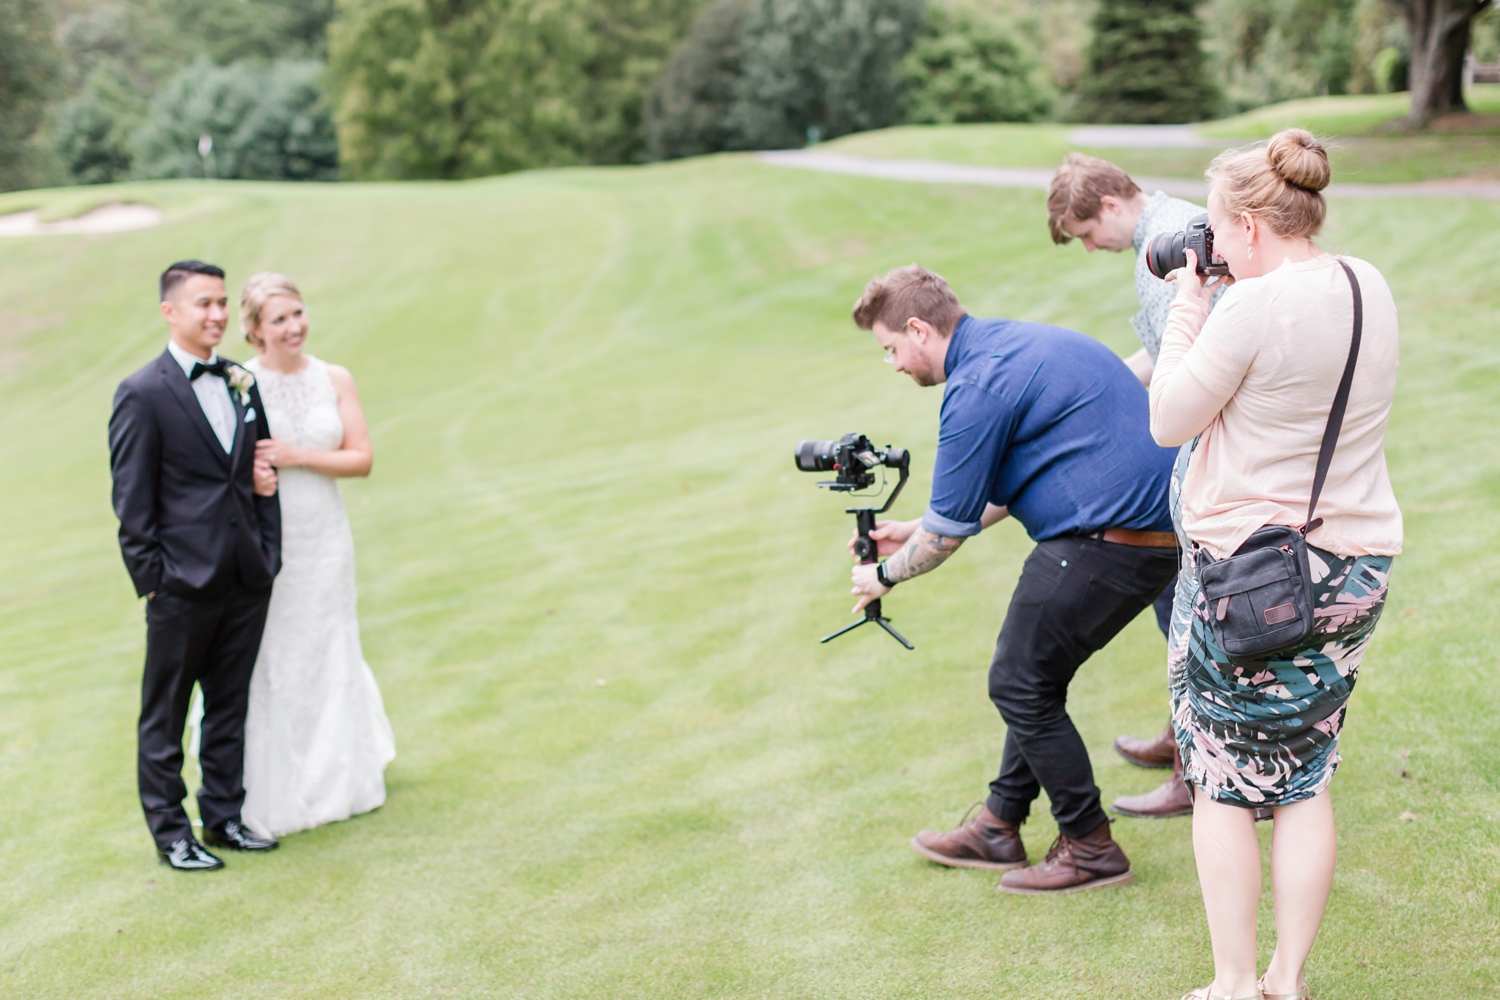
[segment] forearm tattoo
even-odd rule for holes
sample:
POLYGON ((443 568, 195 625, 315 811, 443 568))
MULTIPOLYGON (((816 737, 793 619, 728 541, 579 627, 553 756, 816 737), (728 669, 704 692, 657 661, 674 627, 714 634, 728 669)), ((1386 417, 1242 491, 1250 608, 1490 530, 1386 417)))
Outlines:
POLYGON ((893 583, 907 580, 935 569, 950 557, 964 543, 964 538, 943 536, 918 528, 901 550, 886 560, 885 577, 893 583))

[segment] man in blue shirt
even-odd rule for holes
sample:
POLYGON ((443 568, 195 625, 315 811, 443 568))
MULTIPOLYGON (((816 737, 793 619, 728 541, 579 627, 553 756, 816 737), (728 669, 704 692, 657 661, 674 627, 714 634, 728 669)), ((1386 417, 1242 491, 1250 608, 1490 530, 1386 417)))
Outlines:
POLYGON ((913 264, 871 282, 852 312, 857 326, 872 331, 895 369, 922 385, 946 383, 930 506, 918 522, 882 522, 874 533, 886 562, 853 569, 859 610, 897 584, 938 567, 969 537, 1010 515, 1038 542, 1022 569, 992 661, 988 688, 1008 728, 1001 767, 981 815, 952 833, 922 832, 912 842, 918 852, 940 864, 1006 871, 1000 889, 1025 893, 1071 891, 1133 880, 1128 858, 1112 838, 1084 744, 1066 712, 1067 687, 1080 665, 1154 601, 1174 575, 1178 560, 1166 494, 1175 452, 1158 447, 1150 437, 1146 391, 1122 361, 1102 344, 1078 332, 1045 325, 969 317, 943 278, 913 264), (1043 862, 1028 868, 1019 828, 1043 788, 1048 794, 1061 836, 1043 862))

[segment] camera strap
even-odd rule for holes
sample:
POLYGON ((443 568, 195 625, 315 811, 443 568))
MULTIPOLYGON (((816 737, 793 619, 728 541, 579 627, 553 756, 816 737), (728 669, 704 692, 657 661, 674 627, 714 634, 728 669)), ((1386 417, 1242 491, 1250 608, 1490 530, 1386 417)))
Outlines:
POLYGON ((1363 313, 1361 291, 1351 268, 1339 259, 1353 291, 1353 328, 1349 353, 1322 437, 1309 504, 1307 522, 1299 528, 1268 524, 1254 531, 1232 555, 1215 560, 1207 551, 1195 546, 1194 556, 1202 594, 1212 609, 1209 625, 1215 641, 1231 657, 1267 659, 1304 649, 1315 631, 1314 599, 1307 536, 1323 522, 1314 517, 1346 412, 1361 341, 1363 313))
POLYGON ((1344 271, 1351 286, 1353 299, 1353 318, 1351 343, 1346 363, 1327 422, 1320 447, 1308 511, 1308 519, 1301 529, 1304 537, 1323 522, 1314 519, 1314 512, 1328 473, 1345 414, 1361 343, 1363 314, 1361 290, 1354 272, 1344 260, 1335 258, 1344 271))

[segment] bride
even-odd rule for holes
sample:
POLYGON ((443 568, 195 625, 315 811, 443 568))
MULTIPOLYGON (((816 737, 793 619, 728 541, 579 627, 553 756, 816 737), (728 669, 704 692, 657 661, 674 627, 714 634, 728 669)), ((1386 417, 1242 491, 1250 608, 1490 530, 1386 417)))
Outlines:
POLYGON ((385 802, 384 769, 395 756, 394 740, 375 678, 363 658, 357 620, 353 539, 336 478, 369 475, 372 462, 371 443, 353 379, 347 370, 303 353, 309 324, 301 295, 290 278, 265 272, 250 277, 241 295, 242 330, 260 355, 245 366, 254 372, 273 437, 258 443, 258 454, 277 468, 283 525, 282 569, 275 582, 261 646, 252 677, 246 728, 243 819, 259 835, 279 836, 370 811, 385 802))

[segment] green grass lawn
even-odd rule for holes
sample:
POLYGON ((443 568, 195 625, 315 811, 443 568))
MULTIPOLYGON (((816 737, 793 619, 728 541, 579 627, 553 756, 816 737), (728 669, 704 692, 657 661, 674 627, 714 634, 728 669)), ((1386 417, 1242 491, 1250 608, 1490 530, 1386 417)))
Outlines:
MULTIPOLYGON (((914 158, 1009 167, 1056 167, 1071 148, 1107 158, 1138 176, 1200 177, 1211 159, 1223 148, 1266 137, 1287 126, 1306 127, 1330 142, 1334 182, 1385 183, 1464 178, 1500 179, 1500 117, 1488 117, 1482 127, 1456 131, 1433 130, 1399 134, 1382 131, 1409 109, 1408 94, 1367 96, 1319 98, 1286 102, 1195 127, 1199 133, 1221 145, 1194 149, 1108 149, 1077 146, 1069 138, 1078 126, 1002 124, 901 127, 847 136, 824 145, 826 149, 853 155, 890 159, 914 158)), ((1478 85, 1469 90, 1468 100, 1475 113, 1500 116, 1500 85, 1478 85)))
MULTIPOLYGON (((895 514, 913 517, 924 507, 940 396, 889 371, 846 311, 871 274, 917 259, 947 275, 972 311, 1069 324, 1130 352, 1131 260, 1050 245, 1039 192, 902 184, 786 170, 730 155, 648 168, 551 171, 469 183, 384 185, 161 184, 102 194, 150 198, 167 212, 164 226, 129 234, 0 240, 0 996, 80 998, 1175 998, 1212 976, 1187 820, 1116 824, 1139 878, 1134 886, 1058 898, 999 896, 994 875, 930 866, 906 846, 917 829, 955 824, 994 772, 1004 730, 984 691, 991 646, 1028 542, 1014 523, 986 532, 936 575, 899 589, 887 606, 916 652, 868 631, 819 647, 815 637, 848 619, 847 515, 789 461, 796 440, 858 431, 913 449, 916 473, 895 514), (114 384, 162 350, 153 286, 160 266, 187 255, 221 262, 237 285, 260 268, 291 273, 308 293, 315 354, 349 366, 359 380, 377 451, 373 478, 345 487, 357 543, 365 651, 382 685, 398 742, 386 805, 374 814, 288 838, 274 855, 230 858, 226 872, 184 877, 156 866, 135 795, 133 752, 144 626, 115 545, 104 431, 114 384)), ((1342 849, 1330 914, 1308 974, 1322 1000, 1500 997, 1500 679, 1495 666, 1500 576, 1500 346, 1496 340, 1500 204, 1419 200, 1335 203, 1326 244, 1373 260, 1390 278, 1403 319, 1404 367, 1387 450, 1409 541, 1353 703, 1334 792, 1342 849)), ((1150 789, 1162 775, 1129 768, 1108 750, 1118 732, 1153 733, 1165 722, 1164 644, 1148 613, 1082 669, 1071 704, 1107 797, 1150 789)), ((1024 834, 1037 859, 1056 833, 1043 802, 1024 834)), ((46 193, 0 198, 0 212, 53 198, 46 193)))

